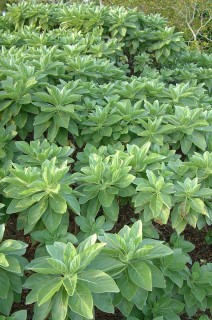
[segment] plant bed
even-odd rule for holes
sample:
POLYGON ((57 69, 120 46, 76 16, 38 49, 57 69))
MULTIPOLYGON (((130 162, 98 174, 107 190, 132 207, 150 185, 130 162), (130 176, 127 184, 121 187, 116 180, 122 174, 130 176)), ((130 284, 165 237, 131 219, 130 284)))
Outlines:
POLYGON ((32 1, 9 6, 5 15, 0 18, 0 82, 0 252, 0 317, 4 320, 45 320, 125 319, 130 320, 209 319, 212 308, 212 268, 211 239, 212 207, 212 171, 211 56, 204 53, 191 52, 184 42, 182 34, 166 26, 166 20, 158 15, 147 15, 137 10, 127 10, 121 7, 97 6, 93 4, 45 4, 32 1))

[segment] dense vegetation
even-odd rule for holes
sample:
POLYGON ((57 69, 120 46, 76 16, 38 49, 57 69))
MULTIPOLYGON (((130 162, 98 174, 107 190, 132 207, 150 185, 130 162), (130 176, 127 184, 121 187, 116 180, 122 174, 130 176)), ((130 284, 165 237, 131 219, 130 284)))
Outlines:
MULTIPOLYGON (((175 26, 177 31, 183 32, 184 37, 187 43, 190 47, 199 51, 206 50, 211 53, 212 31, 212 6, 210 0, 147 0, 94 0, 94 3, 98 4, 113 5, 121 5, 127 8, 132 8, 136 7, 140 10, 147 14, 160 14, 167 19, 167 25, 171 26, 175 26)), ((90 2, 93 0, 37 0, 38 2, 49 3, 57 3, 62 1, 66 3, 81 3, 90 2)), ((0 6, 0 10, 6 9, 6 4, 19 3, 27 0, 1 0, 0 6)))
POLYGON ((0 242, 0 319, 23 320, 27 318, 26 310, 19 310, 20 306, 28 310, 28 319, 72 320, 99 319, 98 310, 113 315, 118 309, 119 319, 142 320, 208 319, 212 308, 212 264, 209 259, 194 261, 191 254, 195 246, 185 239, 183 233, 189 228, 196 228, 196 233, 208 229, 207 243, 211 243, 210 228, 212 221, 212 118, 211 103, 212 81, 212 55, 188 50, 181 33, 166 25, 166 21, 159 15, 146 15, 136 9, 127 10, 122 7, 97 6, 93 4, 37 4, 33 1, 10 6, 5 15, 0 17, 0 82, 0 242), (168 237, 163 233, 163 225, 170 230, 168 237))

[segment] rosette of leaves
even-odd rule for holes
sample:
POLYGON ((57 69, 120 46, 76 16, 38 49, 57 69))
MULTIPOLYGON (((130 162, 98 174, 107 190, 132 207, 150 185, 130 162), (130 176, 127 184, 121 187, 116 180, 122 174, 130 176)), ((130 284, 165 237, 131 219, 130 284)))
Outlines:
POLYGON ((95 219, 94 217, 90 217, 78 216, 80 217, 76 217, 75 220, 81 231, 77 234, 77 238, 80 240, 78 241, 86 239, 86 237, 93 235, 94 234, 101 235, 105 234, 103 233, 112 229, 114 224, 108 221, 105 220, 107 219, 103 216, 100 216, 95 219))
POLYGON ((201 188, 201 183, 199 183, 197 178, 192 179, 186 178, 183 182, 179 181, 175 184, 175 193, 173 198, 175 205, 173 208, 171 215, 172 227, 176 230, 178 234, 182 232, 185 228, 187 224, 188 224, 195 228, 197 226, 201 228, 205 223, 203 217, 210 218, 207 207, 204 203, 206 199, 211 199, 212 193, 212 189, 208 188, 201 188))
POLYGON ((32 231, 36 225, 39 229, 39 224, 44 225, 50 232, 54 232, 58 227, 61 221, 63 214, 67 214, 67 206, 78 215, 80 211, 78 202, 76 198, 76 193, 70 186, 70 175, 68 174, 69 168, 67 165, 67 161, 60 165, 56 165, 56 157, 51 160, 45 160, 41 166, 42 167, 23 167, 14 163, 10 171, 10 175, 1 180, 9 185, 4 190, 4 195, 8 198, 13 198, 7 209, 7 214, 18 213, 18 228, 23 229, 25 233, 32 231))
POLYGON ((84 146, 83 152, 78 152, 76 157, 78 161, 74 164, 74 169, 77 173, 78 170, 79 172, 81 168, 89 164, 89 158, 90 154, 97 154, 102 156, 106 155, 104 156, 108 155, 107 148, 106 146, 102 146, 102 145, 98 148, 89 143, 86 143, 85 148, 84 146))
POLYGON ((188 276, 187 274, 189 269, 186 265, 187 263, 191 263, 191 259, 187 253, 183 252, 182 248, 177 247, 179 248, 173 248, 173 252, 171 255, 164 257, 159 261, 158 260, 156 265, 160 266, 160 270, 161 270, 166 280, 167 287, 171 287, 171 289, 174 285, 178 289, 183 287, 184 281, 186 281, 188 276))
POLYGON ((140 119, 138 120, 136 125, 133 126, 130 130, 134 133, 135 133, 137 137, 130 142, 133 144, 137 144, 135 145, 141 146, 146 143, 150 141, 153 146, 157 145, 162 146, 169 141, 169 134, 173 132, 174 130, 174 126, 170 124, 165 124, 164 122, 165 120, 163 116, 159 117, 154 117, 154 119, 148 118, 148 120, 140 119))
POLYGON ((78 112, 82 107, 75 103, 81 100, 81 95, 73 93, 66 85, 61 89, 57 87, 52 85, 48 85, 47 92, 36 92, 33 97, 33 104, 40 108, 40 113, 35 117, 34 124, 34 138, 37 139, 41 137, 46 130, 47 132, 47 138, 50 142, 57 141, 63 145, 67 145, 68 139, 68 132, 76 136, 78 135, 78 127, 77 123, 80 122, 78 112))
POLYGON ((161 163, 166 157, 160 154, 149 151, 151 144, 152 143, 148 142, 143 145, 144 146, 139 147, 136 145, 130 145, 132 144, 127 145, 127 154, 129 154, 129 156, 133 156, 133 157, 130 162, 130 164, 132 167, 132 171, 136 173, 136 174, 140 174, 145 171, 145 169, 153 166, 159 162, 161 163))
POLYGON ((148 52, 153 53, 154 53, 156 60, 157 61, 162 64, 166 63, 167 61, 172 62, 176 59, 176 57, 183 53, 184 50, 185 52, 186 47, 185 43, 183 40, 183 33, 181 32, 174 32, 175 28, 173 27, 166 27, 163 29, 159 29, 159 30, 155 32, 155 39, 152 40, 156 42, 151 45, 147 47, 148 52))
POLYGON ((138 121, 138 119, 143 118, 148 115, 147 114, 147 113, 143 107, 142 103, 142 99, 133 104, 129 99, 124 99, 126 100, 122 100, 119 102, 115 103, 115 107, 113 109, 115 114, 121 116, 121 121, 119 122, 121 126, 120 134, 116 133, 113 134, 114 140, 118 139, 124 142, 124 143, 129 142, 131 141, 131 137, 132 133, 131 134, 130 130, 138 121))
POLYGON ((50 160, 54 158, 56 158, 56 164, 60 164, 64 162, 65 160, 69 164, 73 162, 74 160, 69 156, 73 153, 74 149, 68 146, 60 147, 55 144, 56 143, 52 143, 50 144, 46 139, 41 142, 40 140, 30 141, 30 143, 28 143, 24 141, 16 141, 15 144, 17 148, 22 154, 18 156, 18 158, 17 159, 22 166, 41 166, 43 162, 47 159, 50 160))
POLYGON ((0 296, 0 312, 7 316, 9 316, 12 304, 15 301, 19 301, 22 290, 22 279, 24 266, 26 265, 27 261, 26 259, 22 257, 26 250, 27 245, 23 242, 9 239, 2 241, 4 235, 5 225, 1 223, 0 228, 0 281, 1 285, 0 296))
POLYGON ((82 129, 81 133, 83 141, 98 144, 103 140, 113 138, 116 140, 120 137, 122 129, 122 128, 119 122, 122 118, 121 115, 111 113, 111 108, 110 104, 107 105, 103 107, 99 106, 95 106, 95 110, 88 114, 85 121, 82 122, 82 129))
MULTIPOLYGON (((2 80, 1 85, 2 83, 2 88, 0 98, 0 115, 2 124, 4 125, 9 123, 11 119, 13 119, 17 127, 21 129, 24 127, 27 121, 28 113, 23 110, 25 105, 29 105, 31 102, 31 89, 36 85, 37 81, 34 76, 30 77, 27 79, 23 76, 19 75, 19 79, 17 80, 9 75, 6 80, 2 80)), ((28 108, 28 109, 30 113, 30 108, 28 108)))
POLYGON ((172 254, 172 250, 161 241, 149 239, 142 239, 142 222, 139 220, 133 224, 131 228, 125 225, 119 232, 118 234, 105 233, 104 236, 99 236, 100 242, 106 242, 107 244, 100 254, 95 260, 93 264, 98 266, 102 270, 110 274, 115 279, 120 290, 120 294, 116 295, 114 299, 114 303, 121 311, 126 316, 128 316, 140 294, 144 299, 148 296, 148 291, 152 291, 152 287, 165 288, 166 284, 162 272, 155 266, 154 259, 172 254))
POLYGON ((201 181, 203 186, 211 188, 212 186, 212 152, 209 152, 207 151, 202 154, 198 153, 195 152, 189 160, 191 160, 185 164, 193 170, 194 174, 198 179, 198 181, 201 181))
POLYGON ((184 303, 178 300, 166 291, 161 289, 154 289, 154 291, 149 294, 145 304, 142 309, 142 312, 137 309, 132 310, 129 317, 126 319, 129 320, 179 320, 181 319, 179 315, 181 315, 184 309, 184 303))
POLYGON ((109 95, 112 95, 117 94, 123 99, 129 99, 130 101, 134 101, 143 100, 145 97, 145 93, 143 92, 144 90, 145 84, 141 78, 131 78, 127 81, 117 82, 112 86, 114 87, 110 87, 109 95))
MULTIPOLYGON (((40 34, 40 29, 35 32, 35 28, 30 28, 25 26, 25 28, 19 32, 19 36, 24 38, 24 41, 29 45, 30 41, 32 43, 33 51, 28 53, 27 57, 27 61, 31 60, 30 61, 30 65, 32 65, 35 67, 37 74, 41 75, 42 79, 42 85, 45 79, 47 84, 57 77, 64 78, 65 68, 64 64, 59 57, 61 53, 57 46, 53 45, 55 41, 60 41, 57 39, 57 35, 53 30, 47 34, 45 33, 40 34), (40 37, 42 36, 46 38, 50 38, 49 41, 50 47, 44 46, 44 39, 40 37), (36 45, 37 43, 36 49, 34 46, 36 41, 36 45), (41 46, 39 42, 43 42, 41 46)), ((62 33, 61 36, 62 39, 62 33)))
POLYGON ((66 65, 67 65, 66 69, 69 74, 70 80, 75 80, 80 79, 84 81, 93 81, 101 84, 106 81, 125 80, 126 78, 125 72, 122 68, 115 66, 115 62, 110 62, 110 60, 105 58, 95 58, 90 55, 84 56, 66 57, 66 65))
POLYGON ((47 253, 46 249, 46 245, 52 245, 55 241, 65 243, 71 242, 71 243, 75 244, 79 241, 77 239, 72 233, 68 232, 69 224, 69 217, 66 215, 62 215, 62 218, 60 224, 57 229, 52 232, 51 232, 47 229, 46 229, 35 231, 30 234, 31 238, 39 243, 36 247, 35 256, 34 255, 35 258, 45 256, 47 253))
POLYGON ((168 90, 164 92, 163 96, 164 102, 168 103, 167 102, 172 104, 172 106, 179 106, 183 107, 187 106, 193 109, 195 107, 196 107, 199 100, 199 97, 203 90, 202 87, 202 83, 199 87, 196 85, 196 81, 191 81, 193 82, 182 83, 174 85, 171 84, 168 89, 168 90))
MULTIPOLYGON (((72 319, 78 319, 79 315, 88 319, 93 319, 93 309, 95 302, 93 298, 93 294, 97 294, 114 292, 118 292, 119 290, 114 280, 106 273, 95 268, 88 270, 89 265, 100 252, 106 243, 95 243, 97 238, 95 234, 82 242, 77 249, 70 243, 65 244, 60 242, 55 242, 54 245, 47 245, 46 248, 49 255, 35 259, 25 268, 36 272, 27 279, 24 287, 32 289, 26 299, 26 303, 29 304, 36 302, 34 310, 33 320, 44 319, 48 316, 53 320, 66 320, 68 315, 72 319)), ((101 302, 104 306, 104 301, 101 302)))
POLYGON ((144 221, 148 221, 152 219, 159 222, 164 224, 167 223, 173 203, 173 200, 171 195, 174 191, 174 185, 170 182, 166 182, 163 176, 156 176, 151 170, 146 170, 147 179, 143 178, 136 178, 133 183, 137 184, 136 190, 136 194, 134 195, 132 200, 136 209, 135 212, 141 212, 144 217, 144 221))
POLYGON ((83 34, 93 30, 94 27, 103 25, 104 21, 104 17, 103 13, 105 12, 105 8, 102 8, 98 6, 96 6, 92 3, 88 4, 85 3, 81 4, 75 4, 75 3, 70 6, 62 6, 61 9, 57 15, 57 18, 63 28, 67 29, 73 28, 77 30, 80 30, 83 34))
POLYGON ((114 155, 105 157, 95 154, 90 154, 89 159, 89 165, 81 168, 80 172, 73 174, 73 180, 77 182, 79 185, 78 191, 82 194, 79 200, 81 204, 85 204, 88 217, 94 216, 95 218, 101 206, 105 215, 114 222, 118 220, 119 208, 118 201, 119 197, 126 197, 131 196, 135 192, 134 188, 131 184, 135 177, 134 175, 130 174, 131 168, 129 164, 131 157, 127 157, 126 159, 122 159, 119 150, 114 155))
POLYGON ((152 63, 152 59, 150 58, 150 54, 149 54, 145 52, 144 52, 140 54, 135 56, 134 59, 134 73, 139 74, 142 72, 145 66, 152 63))
POLYGON ((211 300, 212 294, 212 264, 210 263, 200 266, 199 262, 195 262, 192 267, 190 272, 188 272, 188 277, 182 288, 180 289, 180 293, 184 296, 185 306, 186 311, 190 317, 196 314, 197 310, 205 311, 208 309, 212 310, 212 304, 211 300))
POLYGON ((175 232, 171 235, 170 240, 170 244, 173 249, 181 248, 179 249, 181 249, 183 253, 187 253, 194 250, 195 248, 194 244, 191 243, 191 242, 184 239, 184 236, 180 236, 175 232))
POLYGON ((77 172, 78 170, 79 172, 81 168, 89 164, 89 158, 90 154, 97 154, 103 157, 110 156, 108 155, 113 155, 118 151, 120 151, 120 155, 124 155, 122 156, 124 157, 128 155, 124 153, 125 146, 120 142, 115 143, 117 144, 109 145, 106 146, 104 145, 99 146, 99 148, 96 147, 91 144, 87 143, 84 148, 83 151, 84 152, 78 152, 77 155, 77 161, 74 166, 74 170, 77 172))
POLYGON ((188 154, 188 153, 192 147, 192 145, 197 147, 205 152, 206 146, 206 142, 204 134, 209 130, 209 124, 202 116, 202 109, 200 108, 191 110, 189 107, 183 107, 177 106, 175 109, 175 115, 169 115, 165 118, 175 127, 175 133, 171 136, 173 145, 178 144, 180 145, 181 149, 184 154, 188 154))
POLYGON ((109 34, 110 34, 112 38, 117 38, 120 42, 129 32, 129 34, 133 33, 133 31, 140 27, 140 26, 136 9, 129 11, 127 10, 123 7, 115 7, 108 11, 108 12, 105 18, 105 26, 109 28, 109 34))

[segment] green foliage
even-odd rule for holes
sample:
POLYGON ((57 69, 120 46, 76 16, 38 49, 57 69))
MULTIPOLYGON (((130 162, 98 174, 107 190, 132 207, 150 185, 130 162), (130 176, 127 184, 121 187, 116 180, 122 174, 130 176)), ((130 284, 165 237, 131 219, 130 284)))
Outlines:
POLYGON ((81 194, 80 201, 81 204, 86 204, 87 212, 88 216, 95 217, 102 206, 105 216, 114 222, 117 221, 119 212, 118 199, 120 197, 126 197, 134 194, 134 188, 130 185, 135 178, 132 174, 128 174, 132 167, 129 164, 131 157, 122 160, 119 152, 117 151, 112 158, 112 156, 103 157, 96 154, 90 154, 89 159, 89 166, 82 167, 80 172, 74 174, 72 178, 83 186, 78 188, 78 189, 81 194))
POLYGON ((20 310, 22 311, 18 311, 14 313, 11 316, 7 317, 3 316, 0 315, 0 319, 3 320, 26 320, 27 318, 27 312, 24 310, 20 310))
POLYGON ((26 250, 27 244, 21 241, 13 240, 10 239, 2 241, 5 229, 5 225, 1 223, 0 228, 0 281, 1 285, 0 298, 0 312, 8 316, 9 316, 12 305, 14 301, 18 301, 20 297, 22 290, 22 281, 23 271, 26 264, 26 259, 22 257, 26 250))
POLYGON ((31 232, 41 220, 48 230, 51 232, 55 231, 60 224, 63 214, 67 214, 67 205, 76 213, 79 214, 79 205, 74 192, 70 187, 70 176, 67 174, 68 170, 67 162, 63 162, 61 166, 56 166, 56 157, 51 160, 45 160, 40 167, 23 167, 14 163, 10 171, 11 173, 9 177, 5 177, 2 181, 8 184, 4 191, 5 196, 13 199, 10 203, 7 209, 7 214, 19 213, 18 224, 20 229, 24 228, 25 233, 31 232))
MULTIPOLYGON (((25 297, 29 308, 32 302, 34 309, 32 320, 48 319, 53 320, 82 320, 95 318, 96 309, 113 314, 116 307, 127 320, 178 320, 185 315, 191 318, 200 313, 203 320, 212 310, 212 280, 211 265, 206 258, 196 257, 201 262, 193 261, 191 252, 196 248, 188 239, 189 225, 200 230, 212 224, 212 141, 211 137, 212 119, 211 104, 212 82, 211 78, 212 62, 211 55, 194 51, 189 51, 180 31, 175 32, 159 14, 146 15, 136 9, 127 10, 123 7, 98 6, 93 3, 34 1, 20 1, 19 6, 9 5, 5 14, 0 18, 0 222, 6 224, 0 226, 0 319, 24 320, 27 316, 25 310, 10 314, 25 297), (23 256, 27 245, 20 241, 8 238, 22 237, 30 245, 25 255, 29 260, 28 266, 23 256), (18 233, 11 235, 16 222, 18 233)), ((205 244, 212 242, 209 230, 205 238, 205 244)))
POLYGON ((33 319, 45 319, 50 312, 52 319, 65 319, 68 313, 70 318, 75 318, 74 314, 77 314, 88 319, 93 319, 93 307, 96 303, 93 300, 92 293, 96 293, 118 292, 119 290, 113 279, 104 272, 95 268, 91 270, 87 269, 90 264, 100 252, 105 245, 104 243, 95 243, 96 239, 96 234, 89 237, 79 245, 77 249, 70 243, 64 244, 60 242, 56 242, 52 245, 47 245, 48 256, 35 259, 25 268, 37 272, 29 277, 24 285, 27 288, 32 289, 27 297, 26 304, 36 302, 35 309, 35 313, 33 319))
POLYGON ((173 184, 168 182, 167 184, 162 176, 156 177, 153 172, 146 170, 148 180, 141 178, 136 179, 135 183, 138 185, 135 191, 138 191, 134 197, 133 201, 135 201, 135 206, 138 212, 144 209, 144 213, 143 211, 145 221, 155 219, 160 220, 163 224, 167 223, 172 205, 172 199, 170 194, 174 193, 173 184))
POLYGON ((29 145, 26 141, 17 141, 15 144, 17 148, 21 153, 22 154, 18 156, 18 162, 23 166, 28 166, 26 165, 35 166, 41 166, 43 162, 47 159, 50 160, 54 158, 55 158, 56 163, 61 164, 65 161, 67 161, 67 163, 72 163, 73 161, 74 160, 69 157, 73 153, 74 149, 67 146, 63 147, 58 146, 55 144, 51 144, 46 140, 42 141, 38 140, 34 140, 36 141, 31 141, 29 145))

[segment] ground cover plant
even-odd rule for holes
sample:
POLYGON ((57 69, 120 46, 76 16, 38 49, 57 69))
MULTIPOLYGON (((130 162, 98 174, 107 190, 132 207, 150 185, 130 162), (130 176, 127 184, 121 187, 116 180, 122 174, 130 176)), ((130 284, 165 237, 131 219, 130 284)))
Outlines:
POLYGON ((190 51, 184 42, 183 34, 167 26, 165 19, 158 15, 147 15, 135 9, 128 10, 122 7, 97 6, 93 4, 39 3, 32 1, 9 6, 5 15, 0 17, 0 245, 0 319, 26 320, 46 320, 125 319, 129 320, 210 319, 212 308, 212 258, 210 249, 212 216, 212 120, 211 102, 212 82, 212 58, 209 54, 190 51))

